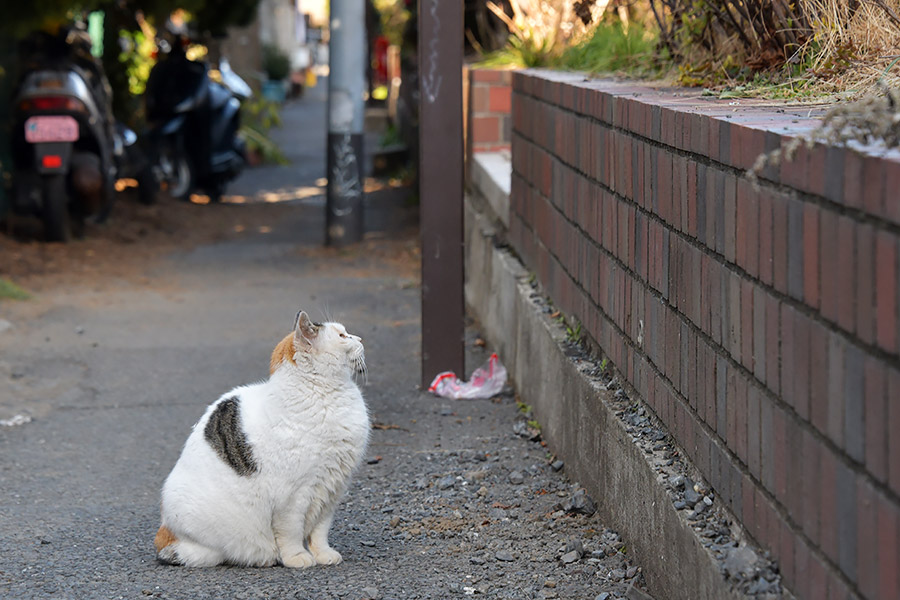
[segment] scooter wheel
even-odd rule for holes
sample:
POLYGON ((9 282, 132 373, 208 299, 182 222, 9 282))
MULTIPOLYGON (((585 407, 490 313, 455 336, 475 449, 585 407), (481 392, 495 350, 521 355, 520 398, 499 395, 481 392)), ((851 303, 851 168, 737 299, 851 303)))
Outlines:
POLYGON ((59 174, 42 177, 42 218, 47 241, 53 241, 64 242, 69 240, 71 234, 69 222, 68 203, 68 198, 65 175, 59 174))

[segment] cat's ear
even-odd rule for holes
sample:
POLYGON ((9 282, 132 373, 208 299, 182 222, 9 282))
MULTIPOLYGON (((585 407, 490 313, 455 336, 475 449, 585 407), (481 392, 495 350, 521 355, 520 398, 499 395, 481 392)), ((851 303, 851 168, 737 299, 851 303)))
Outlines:
POLYGON ((294 328, 294 336, 296 341, 307 345, 311 345, 314 339, 318 336, 319 328, 316 324, 311 321, 305 311, 300 311, 297 315, 294 328))

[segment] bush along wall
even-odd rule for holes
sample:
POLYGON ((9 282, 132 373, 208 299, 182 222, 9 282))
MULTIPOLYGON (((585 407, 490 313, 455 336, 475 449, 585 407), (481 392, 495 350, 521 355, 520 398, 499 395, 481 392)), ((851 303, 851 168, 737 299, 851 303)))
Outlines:
POLYGON ((900 154, 865 155, 837 146, 802 147, 793 160, 765 168, 756 185, 745 175, 760 153, 777 148, 817 123, 807 109, 781 109, 681 95, 628 84, 586 80, 580 75, 522 70, 513 75, 512 181, 509 242, 561 311, 574 317, 653 411, 750 534, 778 561, 785 583, 800 598, 899 598, 900 594, 900 200, 900 154))

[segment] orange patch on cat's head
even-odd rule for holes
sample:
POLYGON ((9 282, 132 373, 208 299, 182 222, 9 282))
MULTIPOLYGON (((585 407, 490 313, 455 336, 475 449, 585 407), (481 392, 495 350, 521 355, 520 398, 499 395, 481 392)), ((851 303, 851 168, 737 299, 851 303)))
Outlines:
POLYGON ((295 352, 294 343, 294 335, 291 333, 281 340, 274 350, 271 357, 270 364, 270 376, 282 364, 286 361, 295 364, 294 357, 295 352))
POLYGON ((155 537, 154 542, 155 547, 158 553, 164 548, 177 541, 177 539, 173 533, 167 527, 163 525, 159 529, 155 537))

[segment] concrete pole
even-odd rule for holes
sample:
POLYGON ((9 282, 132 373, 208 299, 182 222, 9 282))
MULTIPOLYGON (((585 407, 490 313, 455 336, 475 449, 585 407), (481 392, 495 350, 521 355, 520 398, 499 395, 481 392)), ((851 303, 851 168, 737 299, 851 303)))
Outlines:
POLYGON ((334 246, 347 245, 361 240, 363 232, 364 168, 363 140, 365 79, 367 50, 364 0, 331 0, 328 94, 327 174, 328 182, 326 204, 326 244, 334 246))

